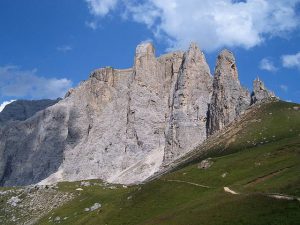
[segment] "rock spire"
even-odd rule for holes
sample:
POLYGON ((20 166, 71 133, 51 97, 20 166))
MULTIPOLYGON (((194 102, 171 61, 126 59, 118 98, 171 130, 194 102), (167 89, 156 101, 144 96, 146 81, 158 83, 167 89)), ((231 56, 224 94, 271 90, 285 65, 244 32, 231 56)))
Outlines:
POLYGON ((235 59, 232 53, 228 50, 224 50, 218 55, 217 62, 214 76, 213 87, 213 92, 208 114, 209 114, 208 134, 212 134, 217 131, 223 128, 231 122, 245 110, 250 104, 250 94, 246 89, 242 87, 238 78, 238 73, 235 59))
POLYGON ((256 102, 261 102, 262 100, 274 97, 276 97, 274 93, 266 89, 264 83, 257 77, 253 82, 253 92, 251 94, 251 104, 258 103, 256 102))

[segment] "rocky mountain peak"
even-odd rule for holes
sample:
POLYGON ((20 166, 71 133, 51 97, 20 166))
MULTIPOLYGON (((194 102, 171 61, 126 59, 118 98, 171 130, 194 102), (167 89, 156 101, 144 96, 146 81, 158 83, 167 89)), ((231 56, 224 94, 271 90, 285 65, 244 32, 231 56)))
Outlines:
POLYGON ((146 42, 139 44, 136 48, 136 56, 149 55, 155 55, 155 49, 152 43, 150 42, 146 42))
POLYGON ((208 65, 206 61, 205 55, 204 54, 199 48, 196 43, 191 43, 187 52, 185 52, 184 57, 184 65, 186 66, 190 66, 191 64, 195 64, 206 67, 205 69, 208 70, 210 76, 210 70, 208 65))
POLYGON ((150 87, 154 90, 155 89, 156 90, 160 89, 160 85, 162 84, 162 77, 158 70, 159 69, 158 62, 155 56, 155 51, 154 46, 150 43, 140 43, 136 48, 134 66, 134 75, 135 83, 132 85, 137 85, 146 87, 150 87))
POLYGON ((172 98, 171 112, 170 117, 169 126, 166 131, 166 140, 167 140, 164 157, 165 163, 173 160, 194 147, 197 143, 202 142, 206 139, 206 126, 208 105, 209 105, 212 92, 212 79, 209 68, 204 55, 197 45, 193 43, 188 50, 183 56, 183 61, 178 74, 174 88, 175 88, 172 98))
POLYGON ((202 54, 203 54, 203 53, 195 42, 192 42, 189 46, 187 53, 186 51, 187 55, 200 54, 198 53, 202 54))
POLYGON ((216 68, 215 72, 215 76, 221 76, 225 78, 231 78, 237 82, 239 82, 238 75, 237 67, 235 58, 232 52, 226 49, 225 49, 221 51, 217 58, 216 68))
POLYGON ((208 134, 212 134, 217 131, 221 129, 231 122, 245 110, 250 104, 250 95, 248 91, 240 85, 236 63, 233 53, 227 50, 223 50, 218 56, 215 71, 213 85, 213 92, 209 112, 208 134))
POLYGON ((135 65, 138 66, 141 62, 142 64, 142 60, 147 60, 155 58, 155 49, 152 43, 148 42, 147 42, 139 44, 136 48, 135 57, 135 65))
POLYGON ((253 82, 253 92, 251 94, 251 104, 253 104, 257 102, 261 102, 262 100, 274 97, 276 97, 275 94, 267 89, 262 81, 257 77, 253 82))
MULTIPOLYGON (((128 184, 141 182, 148 178, 165 166, 192 150, 207 139, 209 135, 225 127, 243 112, 250 104, 250 93, 240 85, 235 59, 232 53, 224 49, 218 56, 214 77, 211 76, 210 70, 203 53, 196 44, 192 43, 186 52, 175 52, 166 54, 156 58, 154 46, 150 43, 141 43, 136 49, 133 68, 120 70, 109 67, 98 69, 92 72, 89 79, 83 82, 77 87, 69 91, 64 99, 32 116, 25 121, 15 122, 10 126, 0 127, 0 185, 23 185, 35 183, 46 184, 61 181, 70 181, 86 179, 101 179, 109 182, 128 184)), ((256 81, 253 96, 257 99, 261 99, 268 95, 262 84, 256 81)))
POLYGON ((218 58, 220 60, 225 60, 229 62, 230 63, 235 63, 235 58, 233 53, 227 49, 224 49, 219 53, 218 58))

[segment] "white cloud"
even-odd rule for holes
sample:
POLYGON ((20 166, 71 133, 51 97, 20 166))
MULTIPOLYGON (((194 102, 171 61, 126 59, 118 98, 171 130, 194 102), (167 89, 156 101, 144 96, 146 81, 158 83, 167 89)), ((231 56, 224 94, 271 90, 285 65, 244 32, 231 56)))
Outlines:
POLYGON ((267 70, 265 71, 273 72, 277 71, 277 66, 276 68, 274 64, 270 59, 266 58, 263 58, 260 62, 259 68, 262 70, 267 70))
POLYGON ((98 28, 98 24, 97 21, 87 21, 86 20, 85 25, 93 30, 96 30, 98 28))
POLYGON ((11 100, 9 101, 5 101, 1 104, 0 105, 0 112, 2 112, 6 105, 7 105, 17 100, 11 100))
POLYGON ((71 46, 67 45, 62 45, 64 46, 59 46, 56 48, 58 52, 59 51, 65 53, 72 50, 73 48, 71 46))
POLYGON ((248 49, 260 44, 270 37, 279 36, 286 36, 292 31, 298 27, 300 22, 299 17, 295 12, 296 4, 300 3, 300 0, 250 0, 244 1, 222 0, 184 0, 143 0, 145 1, 130 0, 98 1, 86 0, 89 4, 90 11, 94 15, 104 16, 116 8, 118 2, 125 12, 125 18, 144 24, 158 37, 164 37, 172 48, 186 48, 191 41, 196 41, 204 50, 211 51, 224 47, 242 47, 248 49))
POLYGON ((300 69, 300 52, 296 53, 298 54, 290 55, 283 55, 282 57, 282 61, 283 67, 290 68, 296 68, 300 69))
POLYGON ((286 85, 282 85, 284 84, 280 85, 280 89, 285 92, 289 91, 288 90, 288 86, 286 85))
POLYGON ((5 66, 0 68, 0 96, 7 96, 17 98, 23 98, 36 99, 49 98, 53 99, 58 97, 62 97, 66 92, 72 85, 72 81, 65 78, 60 79, 54 78, 48 78, 37 75, 37 69, 29 70, 22 70, 16 66, 5 66))
POLYGON ((108 14, 109 12, 115 8, 118 2, 118 0, 84 0, 87 2, 90 13, 96 16, 104 16, 108 14))
POLYGON ((136 4, 133 2, 127 1, 126 4, 126 10, 125 14, 127 19, 130 18, 136 22, 146 24, 149 29, 152 29, 155 24, 156 20, 160 17, 160 13, 161 13, 160 9, 155 6, 155 5, 151 3, 151 1, 143 3, 144 4, 136 4))

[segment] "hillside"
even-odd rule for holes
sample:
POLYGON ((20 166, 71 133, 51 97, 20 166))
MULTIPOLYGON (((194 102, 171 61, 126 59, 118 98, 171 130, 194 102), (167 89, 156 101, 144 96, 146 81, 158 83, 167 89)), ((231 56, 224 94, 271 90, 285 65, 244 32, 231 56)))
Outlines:
MULTIPOLYGON (((274 101, 269 103, 253 106, 227 128, 224 132, 214 135, 184 158, 172 165, 172 172, 166 173, 147 183, 128 187, 119 185, 109 185, 97 180, 91 180, 89 184, 77 182, 67 182, 59 183, 57 192, 62 192, 74 195, 72 200, 45 215, 37 224, 146 224, 204 224, 209 225, 218 224, 249 224, 296 225, 300 220, 300 162, 300 105, 278 101, 274 101), (203 164, 199 164, 203 159, 211 156, 212 165, 205 169, 200 168, 203 164), (95 203, 100 203, 101 207, 93 211, 84 209, 91 207, 95 203)), ((2 197, 0 217, 4 224, 16 224, 12 222, 8 222, 13 216, 2 211, 8 209, 6 201, 9 197, 2 197)), ((18 216, 18 205, 14 209, 18 216)))

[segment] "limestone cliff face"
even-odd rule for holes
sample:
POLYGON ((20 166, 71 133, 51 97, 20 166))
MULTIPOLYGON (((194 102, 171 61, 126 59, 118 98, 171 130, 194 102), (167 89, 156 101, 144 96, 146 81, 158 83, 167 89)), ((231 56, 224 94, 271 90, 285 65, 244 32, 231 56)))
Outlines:
POLYGON ((93 71, 88 80, 84 81, 76 88, 69 90, 64 99, 29 118, 24 121, 12 123, 10 126, 0 127, 0 185, 23 185, 37 183, 45 184, 60 181, 69 181, 98 178, 111 182, 127 184, 141 182, 158 171, 164 166, 188 152, 201 143, 211 134, 224 127, 250 105, 250 94, 240 86, 234 56, 228 51, 224 51, 219 55, 214 78, 212 77, 204 55, 194 43, 186 52, 174 52, 156 58, 154 47, 149 42, 137 46, 133 68, 123 70, 119 70, 108 67, 93 71))
POLYGON ((166 129, 166 143, 164 155, 165 162, 171 161, 185 153, 196 145, 202 142, 207 138, 206 133, 206 126, 208 105, 209 105, 212 92, 212 78, 209 67, 207 63, 204 55, 195 44, 191 44, 190 48, 183 56, 183 61, 178 73, 172 97, 169 103, 169 123, 166 129))
POLYGON ((214 76, 213 87, 213 92, 211 102, 209 109, 209 113, 208 134, 212 134, 217 131, 223 128, 231 122, 245 110, 250 104, 250 95, 248 91, 241 86, 238 77, 238 73, 235 59, 232 53, 227 50, 223 50, 218 57, 214 76))

